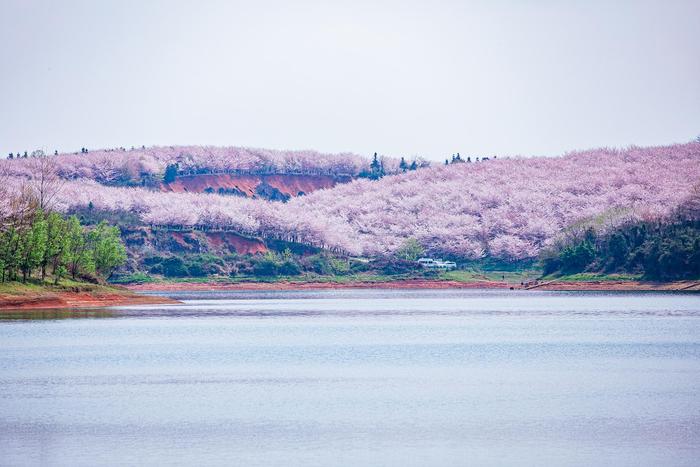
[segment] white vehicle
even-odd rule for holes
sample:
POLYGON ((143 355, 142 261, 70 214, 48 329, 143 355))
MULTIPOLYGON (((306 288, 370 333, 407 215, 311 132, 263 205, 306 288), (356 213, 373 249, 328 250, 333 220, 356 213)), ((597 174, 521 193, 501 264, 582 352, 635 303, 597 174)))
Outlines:
POLYGON ((457 266, 455 262, 451 261, 444 261, 441 259, 425 258, 421 258, 416 261, 424 268, 429 269, 438 269, 449 270, 456 269, 457 266))

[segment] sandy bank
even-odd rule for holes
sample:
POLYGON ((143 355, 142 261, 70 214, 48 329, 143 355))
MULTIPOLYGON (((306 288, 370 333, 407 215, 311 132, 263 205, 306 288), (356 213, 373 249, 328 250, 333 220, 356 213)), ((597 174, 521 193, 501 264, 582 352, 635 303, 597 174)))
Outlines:
POLYGON ((126 289, 116 289, 109 292, 88 292, 50 291, 22 294, 0 294, 0 310, 29 310, 53 308, 76 308, 103 307, 123 305, 164 304, 178 303, 177 301, 165 297, 142 295, 126 289))

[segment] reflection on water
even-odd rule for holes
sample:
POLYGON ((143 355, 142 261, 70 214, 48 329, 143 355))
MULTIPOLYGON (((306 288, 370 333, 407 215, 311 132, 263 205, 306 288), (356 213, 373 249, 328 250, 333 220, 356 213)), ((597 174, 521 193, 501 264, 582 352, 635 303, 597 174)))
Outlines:
POLYGON ((697 314, 700 293, 686 292, 565 292, 484 290, 412 290, 347 289, 341 290, 271 291, 210 291, 149 292, 153 295, 162 295, 184 302, 174 306, 150 305, 115 307, 108 309, 52 309, 32 311, 0 311, 0 320, 31 319, 103 318, 253 317, 332 316, 350 318, 366 316, 486 316, 497 315, 520 316, 590 316, 618 318, 624 316, 684 316, 697 314))
POLYGON ((204 464, 213 465, 696 465, 700 450, 700 298, 694 294, 623 293, 537 293, 502 291, 346 291, 176 293, 182 305, 127 307, 99 310, 2 313, 0 320, 0 465, 204 464))
POLYGON ((61 307, 56 309, 17 310, 0 310, 0 321, 5 320, 52 320, 65 319, 88 318, 109 318, 115 316, 114 310, 102 308, 89 309, 83 308, 66 309, 61 307))

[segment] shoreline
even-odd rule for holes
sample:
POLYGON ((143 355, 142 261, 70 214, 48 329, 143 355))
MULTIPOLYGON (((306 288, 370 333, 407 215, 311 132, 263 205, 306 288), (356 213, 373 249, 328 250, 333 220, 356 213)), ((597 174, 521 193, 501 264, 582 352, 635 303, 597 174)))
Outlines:
POLYGON ((360 289, 503 289, 519 291, 531 290, 562 291, 677 291, 700 292, 700 281, 695 280, 664 282, 631 281, 623 280, 576 281, 554 280, 523 285, 497 281, 473 281, 467 282, 447 280, 407 279, 403 280, 366 282, 356 281, 339 283, 331 282, 299 282, 291 281, 269 282, 243 282, 233 283, 211 282, 157 282, 125 285, 125 287, 136 292, 153 292, 225 290, 293 290, 360 289))
POLYGON ((178 304, 178 300, 155 294, 144 294, 140 292, 219 291, 286 291, 352 289, 397 289, 415 290, 426 289, 430 290, 449 289, 495 289, 519 291, 586 291, 613 292, 617 291, 700 292, 700 281, 696 280, 665 282, 655 282, 616 280, 582 281, 551 280, 523 285, 497 281, 469 281, 410 279, 392 281, 308 282, 283 281, 275 282, 240 282, 236 283, 214 282, 157 282, 125 285, 101 291, 47 291, 13 294, 0 294, 0 310, 13 311, 54 309, 103 308, 115 306, 140 305, 178 304))
POLYGON ((234 290, 314 290, 337 289, 475 289, 479 288, 500 289, 507 289, 513 285, 508 283, 492 281, 482 281, 466 282, 446 280, 406 279, 391 281, 370 281, 328 282, 300 282, 290 281, 268 282, 242 282, 234 283, 212 282, 193 283, 181 282, 160 282, 124 285, 130 290, 137 291, 167 291, 234 290))
POLYGON ((167 297, 141 294, 127 289, 115 289, 108 291, 91 292, 87 291, 46 291, 21 294, 0 294, 0 311, 28 311, 50 309, 102 308, 114 306, 160 304, 175 304, 179 301, 167 297))

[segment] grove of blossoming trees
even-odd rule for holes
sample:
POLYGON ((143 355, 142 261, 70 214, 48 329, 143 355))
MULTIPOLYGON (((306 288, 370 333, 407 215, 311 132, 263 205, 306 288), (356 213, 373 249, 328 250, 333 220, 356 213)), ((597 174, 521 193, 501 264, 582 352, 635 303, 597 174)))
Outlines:
MULTIPOLYGON (((333 155, 319 153, 315 151, 285 151, 232 147, 194 146, 173 146, 171 147, 155 147, 127 150, 119 149, 61 154, 52 157, 57 163, 59 175, 67 179, 90 179, 109 184, 122 181, 137 180, 145 176, 162 175, 168 165, 177 164, 181 173, 208 173, 227 172, 250 173, 282 173, 344 175, 356 176, 369 165, 370 159, 355 154, 345 153, 333 155)), ((16 159, 8 166, 14 175, 29 175, 28 159, 16 159)), ((398 160, 385 158, 385 166, 389 172, 396 172, 398 168, 398 160)))
POLYGON ((358 181, 329 190, 324 190, 290 202, 290 209, 308 213, 311 217, 324 219, 334 225, 349 226, 359 250, 370 254, 396 250, 407 237, 414 237, 429 251, 470 258, 479 258, 485 255, 512 260, 535 257, 544 245, 567 227, 581 220, 597 218, 599 222, 618 223, 626 219, 656 217, 668 213, 687 197, 700 180, 700 143, 663 147, 583 151, 556 158, 532 158, 500 159, 483 163, 451 165, 385 178, 377 182, 358 181))
MULTIPOLYGON (((685 200, 700 182, 700 143, 693 143, 647 148, 632 147, 624 150, 602 149, 571 153, 562 157, 500 158, 486 162, 440 166, 386 177, 376 181, 361 179, 294 199, 285 204, 211 194, 163 193, 140 188, 107 187, 90 180, 67 181, 58 201, 60 209, 66 211, 91 204, 95 209, 132 211, 140 216, 144 223, 176 227, 203 227, 233 230, 248 234, 300 242, 354 254, 373 255, 391 253, 412 236, 430 253, 473 259, 487 256, 507 260, 531 259, 568 226, 587 219, 611 226, 625 219, 654 218, 668 213, 685 200)), ((293 167, 303 171, 306 162, 316 167, 334 166, 317 154, 293 167)), ((357 169, 350 156, 336 156, 348 167, 357 169)), ((226 167, 236 166, 232 160, 226 167)))

